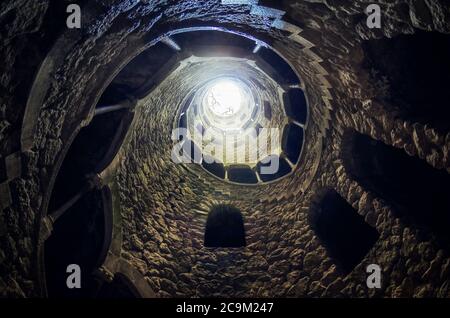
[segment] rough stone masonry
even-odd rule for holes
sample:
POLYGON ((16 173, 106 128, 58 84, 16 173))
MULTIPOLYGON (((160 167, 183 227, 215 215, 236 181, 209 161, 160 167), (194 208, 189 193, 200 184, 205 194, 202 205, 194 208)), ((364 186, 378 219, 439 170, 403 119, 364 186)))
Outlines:
MULTIPOLYGON (((74 1, 47 1, 3 0, 0 5, 0 151, 0 297, 46 297, 46 290, 45 243, 52 231, 46 225, 53 188, 63 162, 78 132, 92 121, 92 114, 103 93, 136 54, 154 40, 173 30, 203 26, 217 27, 263 40, 285 57, 304 82, 310 101, 310 128, 302 164, 292 175, 273 184, 251 187, 227 183, 213 177, 198 167, 188 168, 163 159, 171 156, 170 134, 174 120, 173 105, 180 103, 192 83, 182 71, 171 73, 146 96, 137 102, 140 109, 121 149, 116 176, 108 181, 114 202, 113 237, 107 260, 99 269, 110 283, 116 273, 124 274, 142 290, 150 289, 158 297, 450 297, 450 259, 447 238, 435 226, 432 202, 428 202, 429 214, 416 215, 408 201, 448 184, 450 138, 445 76, 438 78, 439 70, 449 70, 448 58, 435 44, 450 43, 450 5, 444 0, 408 0, 378 1, 382 14, 382 28, 368 29, 365 10, 369 2, 340 0, 232 1, 207 0, 195 1, 141 1, 119 0, 78 1, 82 10, 82 29, 66 29, 66 7, 74 1), (341 271, 340 262, 316 227, 314 215, 324 212, 324 193, 336 193, 335 199, 378 232, 378 239, 350 272, 341 271), (209 210, 216 204, 231 204, 243 213, 247 246, 235 249, 203 247, 203 234, 209 210), (417 167, 412 183, 423 192, 400 193, 387 185, 397 181, 400 188, 407 187, 400 177, 383 184, 384 176, 396 175, 381 158, 374 163, 358 152, 372 147, 388 158, 392 167, 417 167), (366 284, 366 266, 377 263, 382 270, 382 288, 369 289, 366 284), (376 166, 380 175, 372 176, 376 166)), ((156 51, 147 74, 124 76, 128 83, 139 82, 139 76, 149 76, 160 52, 156 51)))

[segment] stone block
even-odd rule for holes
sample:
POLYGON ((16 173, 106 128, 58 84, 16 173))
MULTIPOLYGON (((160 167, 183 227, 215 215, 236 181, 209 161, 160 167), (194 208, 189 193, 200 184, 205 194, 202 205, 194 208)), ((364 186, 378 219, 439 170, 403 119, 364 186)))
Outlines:
POLYGON ((10 155, 5 158, 5 165, 8 182, 9 181, 13 180, 21 176, 22 170, 21 152, 17 152, 10 155))
POLYGON ((11 193, 10 191, 9 184, 7 183, 1 183, 0 186, 0 209, 3 209, 10 206, 12 203, 11 193))

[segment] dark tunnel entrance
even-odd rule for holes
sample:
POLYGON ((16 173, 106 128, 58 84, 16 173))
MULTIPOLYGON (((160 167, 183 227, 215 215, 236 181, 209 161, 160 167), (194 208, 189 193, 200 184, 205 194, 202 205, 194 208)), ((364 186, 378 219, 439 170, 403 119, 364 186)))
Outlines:
POLYGON ((364 221, 363 217, 358 214, 347 201, 342 198, 336 191, 330 189, 326 191, 320 196, 320 200, 313 210, 311 217, 312 226, 316 234, 327 250, 330 257, 335 261, 338 268, 345 274, 350 273, 362 260, 370 250, 379 238, 379 233, 364 221))
POLYGON ((208 216, 206 225, 204 243, 205 247, 242 247, 246 246, 245 232, 242 215, 238 208, 226 205, 220 205, 212 208, 208 216))
POLYGON ((46 279, 48 297, 55 298, 90 297, 96 288, 97 281, 93 272, 103 263, 111 238, 111 218, 110 204, 111 196, 107 187, 100 191, 92 191, 86 194, 60 218, 55 222, 52 234, 45 244, 45 253, 46 279), (72 264, 77 264, 81 270, 81 289, 69 289, 66 284, 66 280, 69 275, 66 271, 67 267, 72 264))
POLYGON ((367 189, 374 192, 394 206, 396 213, 408 223, 421 230, 424 235, 428 232, 433 233, 444 248, 448 248, 450 244, 450 236, 449 232, 450 224, 450 197, 447 192, 450 187, 450 177, 446 171, 435 169, 419 158, 409 156, 403 150, 392 147, 361 134, 355 132, 349 134, 350 145, 347 151, 347 168, 350 174, 367 189))
POLYGON ((114 157, 123 141, 132 121, 133 114, 126 110, 117 111, 95 116, 90 125, 80 130, 72 144, 65 158, 55 182, 54 188, 48 210, 54 211, 67 201, 83 188, 86 182, 86 178, 104 170, 114 157))
POLYGON ((105 259, 112 239, 112 197, 109 188, 102 183, 97 174, 107 168, 119 150, 133 119, 133 114, 126 109, 102 113, 95 116, 89 126, 81 129, 70 147, 59 171, 49 203, 48 210, 48 217, 53 224, 52 233, 45 243, 44 250, 44 256, 47 293, 50 298, 60 297, 77 298, 96 297, 102 279, 96 271, 105 259), (81 270, 81 289, 69 289, 66 284, 66 280, 69 275, 66 271, 70 264, 77 264, 81 270))

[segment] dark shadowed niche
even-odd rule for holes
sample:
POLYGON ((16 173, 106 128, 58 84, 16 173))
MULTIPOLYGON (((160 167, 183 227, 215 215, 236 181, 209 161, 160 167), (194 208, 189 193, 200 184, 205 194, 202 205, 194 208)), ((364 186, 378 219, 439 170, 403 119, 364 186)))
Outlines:
POLYGON ((349 132, 346 137, 349 143, 344 155, 349 159, 344 162, 347 169, 353 178, 366 188, 387 201, 393 206, 396 216, 401 217, 404 222, 420 230, 423 238, 427 238, 428 234, 432 234, 437 238, 439 246, 448 250, 450 245, 450 235, 448 230, 450 226, 450 198, 448 191, 450 184, 450 177, 446 171, 435 169, 424 161, 408 155, 403 150, 388 145, 356 132, 349 132))
POLYGON ((342 198, 335 190, 329 189, 320 194, 318 201, 311 216, 311 222, 315 233, 327 251, 329 256, 333 259, 339 270, 344 274, 350 273, 364 258, 379 238, 379 233, 375 229, 365 222, 363 217, 358 214, 347 201, 342 198))
POLYGON ((205 238, 204 243, 205 247, 242 247, 246 246, 245 232, 242 215, 239 209, 228 205, 219 205, 212 208, 208 216, 205 232, 205 238))

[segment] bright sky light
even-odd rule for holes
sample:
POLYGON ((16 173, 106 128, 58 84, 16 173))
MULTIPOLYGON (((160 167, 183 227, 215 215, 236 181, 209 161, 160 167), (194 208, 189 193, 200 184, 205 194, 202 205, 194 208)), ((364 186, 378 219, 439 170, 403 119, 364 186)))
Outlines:
POLYGON ((242 95, 242 90, 236 82, 229 80, 225 80, 218 82, 212 86, 207 94, 207 105, 216 115, 226 117, 231 116, 235 114, 240 110, 242 103, 243 96, 242 95))

